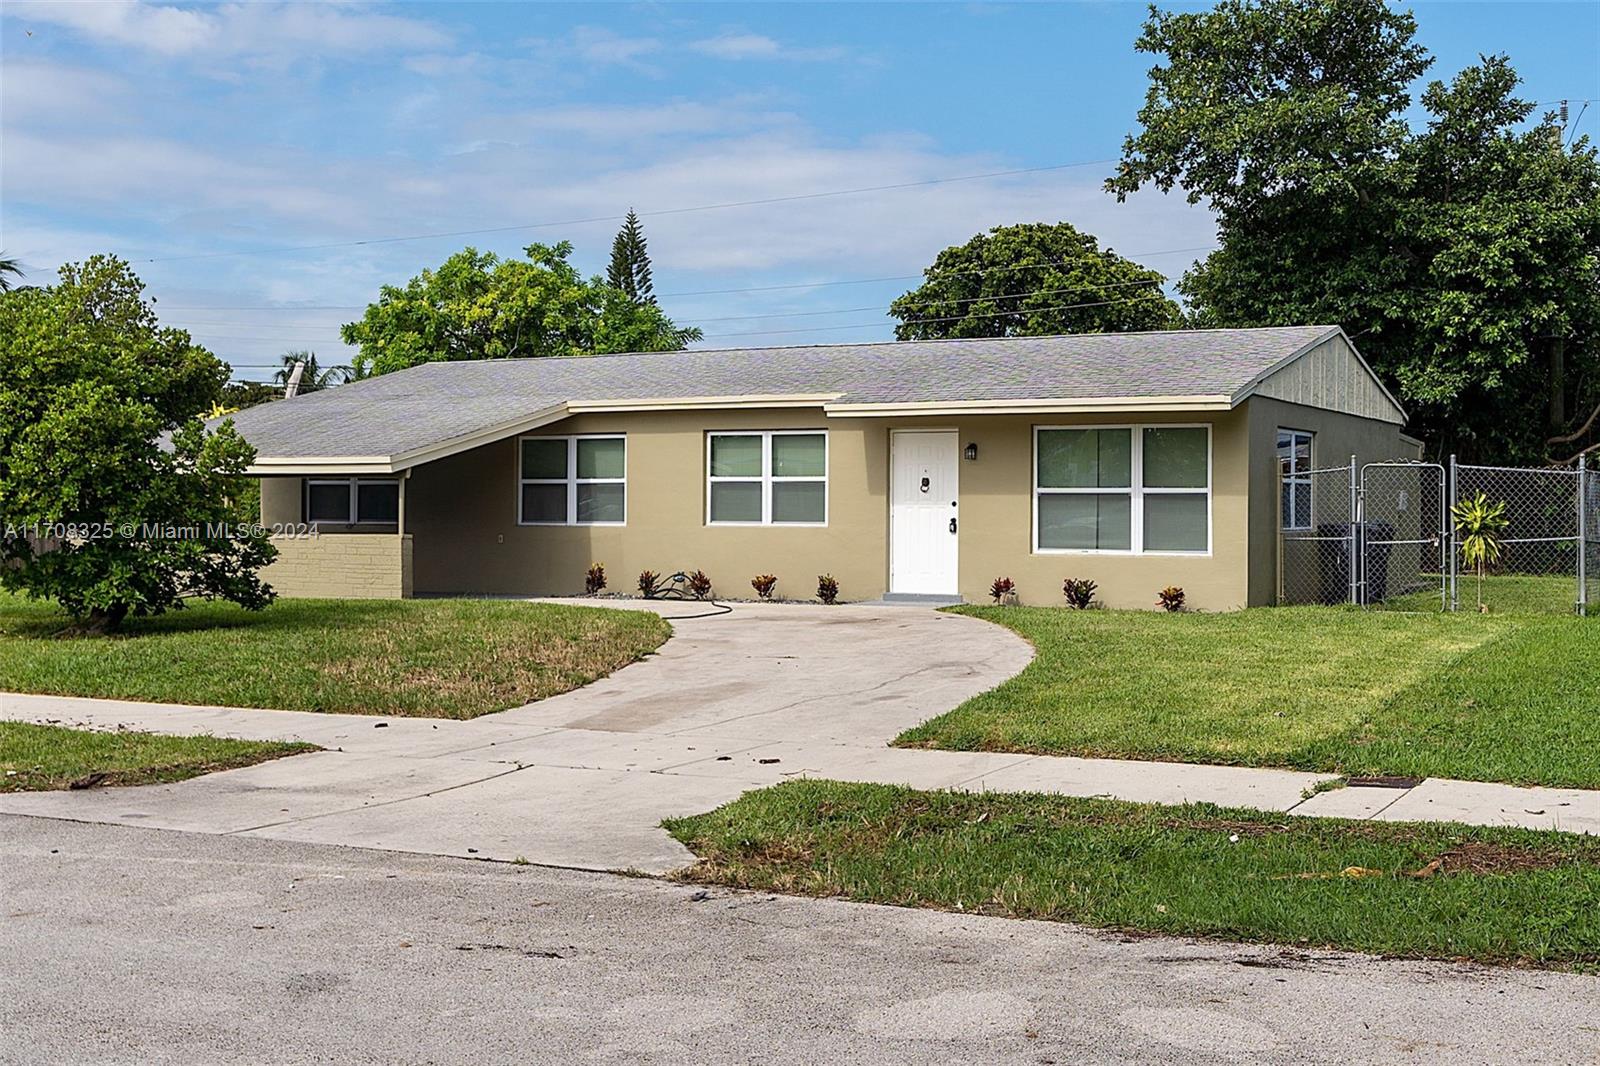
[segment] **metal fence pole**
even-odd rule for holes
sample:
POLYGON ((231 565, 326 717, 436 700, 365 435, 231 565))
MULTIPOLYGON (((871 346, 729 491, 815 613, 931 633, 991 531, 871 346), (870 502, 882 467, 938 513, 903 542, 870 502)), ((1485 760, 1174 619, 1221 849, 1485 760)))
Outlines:
POLYGON ((1586 456, 1580 455, 1577 465, 1577 493, 1576 560, 1577 582, 1576 613, 1583 617, 1587 612, 1587 549, 1588 537, 1586 507, 1586 481, 1587 471, 1586 456))
POLYGON ((1359 573, 1362 565, 1360 543, 1361 513, 1361 503, 1358 485, 1358 473, 1357 458, 1353 453, 1349 461, 1350 507, 1351 524, 1349 533, 1348 564, 1350 584, 1350 604, 1359 606, 1361 602, 1359 573))
POLYGON ((1453 612, 1459 610, 1458 583, 1458 556, 1455 535, 1455 506, 1457 502, 1458 483, 1457 478, 1457 456, 1453 453, 1449 456, 1446 510, 1446 548, 1449 554, 1448 567, 1448 599, 1446 609, 1453 612))

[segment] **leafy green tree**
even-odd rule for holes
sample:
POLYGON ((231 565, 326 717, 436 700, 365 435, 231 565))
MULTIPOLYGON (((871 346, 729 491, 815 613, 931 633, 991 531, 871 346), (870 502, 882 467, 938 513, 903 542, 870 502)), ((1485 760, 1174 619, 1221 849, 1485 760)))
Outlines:
POLYGON ((1171 329, 1181 324, 1181 310, 1161 292, 1164 276, 1098 246, 1096 238, 1064 223, 1000 226, 939 253, 920 286, 892 302, 888 313, 901 321, 895 328, 899 340, 990 337, 1171 329))
POLYGON ((533 244, 526 248, 527 260, 507 259, 469 248, 452 256, 436 270, 426 270, 402 287, 384 286, 377 302, 369 305, 362 320, 342 327, 343 340, 361 348, 353 366, 357 377, 388 372, 431 361, 587 355, 619 352, 676 350, 701 337, 699 329, 677 327, 654 303, 639 304, 598 277, 584 278, 568 261, 573 246, 564 242, 553 246, 533 244))
POLYGON ((274 547, 257 531, 228 529, 230 502, 246 489, 245 470, 255 454, 229 422, 207 431, 199 416, 217 404, 229 369, 181 330, 161 327, 129 265, 115 257, 99 256, 61 268, 57 285, 21 289, 0 296, 0 586, 58 601, 89 632, 113 631, 127 615, 159 614, 193 597, 228 599, 248 608, 261 608, 273 597, 256 572, 276 555, 274 547))
POLYGON ((641 223, 636 213, 630 207, 623 226, 614 239, 607 275, 608 284, 626 294, 637 303, 655 303, 650 261, 641 223))
POLYGON ((19 278, 23 276, 19 260, 13 257, 7 257, 0 251, 0 293, 11 291, 12 286, 11 277, 19 278))
POLYGON ((1221 248, 1184 276, 1179 287, 1197 324, 1215 327, 1333 322, 1343 326, 1409 409, 1414 431, 1467 458, 1530 462, 1564 458, 1590 443, 1574 426, 1600 399, 1600 167, 1586 137, 1568 145, 1552 116, 1530 123, 1534 106, 1514 97, 1518 77, 1504 56, 1485 57, 1447 83, 1432 81, 1421 95, 1425 122, 1415 129, 1405 119, 1411 88, 1433 61, 1414 40, 1415 20, 1377 0, 1226 0, 1208 12, 1172 13, 1153 10, 1136 47, 1166 60, 1151 70, 1147 99, 1108 188, 1122 197, 1148 184, 1210 205, 1217 212, 1221 248))
POLYGON ((350 366, 338 365, 324 368, 319 365, 316 353, 306 350, 291 350, 281 355, 281 368, 274 372, 274 380, 280 387, 286 387, 293 375, 294 366, 302 361, 305 365, 298 387, 298 393, 308 393, 343 384, 353 379, 353 370, 350 366))

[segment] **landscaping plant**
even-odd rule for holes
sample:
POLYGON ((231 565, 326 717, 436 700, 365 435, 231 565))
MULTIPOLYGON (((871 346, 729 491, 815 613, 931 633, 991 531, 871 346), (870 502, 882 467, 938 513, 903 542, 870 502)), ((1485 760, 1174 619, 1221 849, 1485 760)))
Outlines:
POLYGON ((990 594, 996 605, 1015 601, 1015 583, 1010 577, 998 577, 991 583, 990 594))
POLYGON ((663 580, 661 575, 654 571, 648 569, 641 572, 637 581, 637 589, 642 596, 647 599, 656 598, 662 590, 663 580))
POLYGON ((702 570, 696 570, 686 575, 687 589, 696 600, 704 600, 710 596, 712 589, 712 582, 708 575, 702 570))
POLYGON ((752 579, 751 584, 761 600, 771 600, 777 579, 775 575, 768 574, 761 574, 752 579))
POLYGON ((1480 613, 1486 610, 1483 599, 1483 580, 1487 569, 1499 560, 1501 549, 1500 535, 1510 522, 1505 515, 1506 505, 1504 501, 1490 502, 1485 493, 1479 492, 1474 497, 1459 501, 1452 507, 1452 517, 1459 540, 1463 561, 1474 570, 1477 578, 1477 602, 1480 613))
POLYGON ((818 576, 817 597, 823 604, 831 605, 837 602, 839 587, 837 580, 830 575, 826 574, 818 576))
POLYGON ((1175 613, 1184 610, 1186 595, 1182 587, 1173 585, 1166 587, 1159 592, 1156 604, 1169 612, 1175 613))
POLYGON ((598 562, 591 565, 586 574, 585 584, 586 594, 593 596, 597 594, 607 587, 604 565, 598 562))
POLYGON ((1063 592, 1069 607, 1080 610, 1087 609, 1091 606, 1097 587, 1096 582, 1086 579, 1079 579, 1067 578, 1063 584, 1063 592))

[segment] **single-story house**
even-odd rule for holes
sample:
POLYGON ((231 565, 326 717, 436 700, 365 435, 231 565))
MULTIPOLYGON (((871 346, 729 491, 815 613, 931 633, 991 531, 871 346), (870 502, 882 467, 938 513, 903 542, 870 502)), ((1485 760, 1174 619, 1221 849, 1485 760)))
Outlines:
POLYGON ((245 410, 232 419, 256 450, 264 522, 285 529, 266 577, 284 596, 551 595, 581 593, 590 563, 604 563, 612 590, 630 592, 640 571, 704 570, 722 595, 748 598, 753 575, 776 574, 778 595, 810 599, 821 573, 835 576, 842 600, 936 596, 984 602, 994 578, 1013 578, 1022 603, 1060 604, 1063 578, 1092 578, 1107 606, 1151 607, 1164 585, 1183 586, 1194 608, 1226 609, 1276 600, 1280 527, 1309 521, 1309 502, 1284 488, 1279 472, 1417 455, 1402 410, 1338 326, 1313 326, 686 351, 589 357, 433 363, 245 410))

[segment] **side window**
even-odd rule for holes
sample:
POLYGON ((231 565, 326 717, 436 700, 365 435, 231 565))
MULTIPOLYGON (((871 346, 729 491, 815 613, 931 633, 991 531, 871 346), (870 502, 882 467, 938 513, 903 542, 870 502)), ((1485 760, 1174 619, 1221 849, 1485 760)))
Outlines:
POLYGON ((598 436, 523 437, 519 442, 518 512, 520 525, 622 525, 626 519, 626 437, 618 435, 598 436))
POLYGON ((1306 431, 1280 428, 1277 433, 1277 456, 1280 479, 1280 526, 1286 530, 1304 530, 1312 527, 1312 464, 1313 434, 1306 431))

